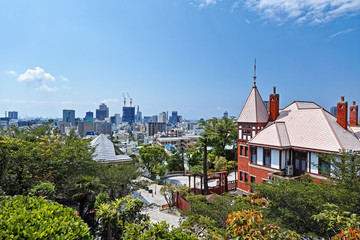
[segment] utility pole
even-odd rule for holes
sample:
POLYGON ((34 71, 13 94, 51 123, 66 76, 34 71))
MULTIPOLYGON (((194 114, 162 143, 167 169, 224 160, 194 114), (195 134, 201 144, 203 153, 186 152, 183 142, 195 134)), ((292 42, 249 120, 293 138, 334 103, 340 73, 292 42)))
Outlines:
POLYGON ((208 193, 208 187, 207 170, 207 152, 208 136, 206 135, 204 135, 204 152, 203 165, 203 169, 204 185, 204 195, 207 195, 208 193))

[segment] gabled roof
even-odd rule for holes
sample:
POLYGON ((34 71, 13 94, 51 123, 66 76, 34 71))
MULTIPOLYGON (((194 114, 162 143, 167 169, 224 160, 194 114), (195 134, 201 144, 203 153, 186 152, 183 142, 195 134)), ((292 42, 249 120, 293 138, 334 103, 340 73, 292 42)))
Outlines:
POLYGON ((343 150, 360 151, 360 143, 353 131, 344 129, 336 122, 336 118, 318 105, 312 102, 294 102, 282 110, 281 110, 278 117, 273 124, 269 125, 248 142, 255 145, 265 145, 279 147, 279 148, 292 147, 317 150, 323 152, 332 152, 336 153, 343 150))
POLYGON ((286 148, 290 147, 290 142, 287 131, 286 126, 284 122, 273 122, 275 123, 271 123, 264 129, 251 140, 251 143, 255 144, 260 145, 272 146, 282 148, 286 148))
POLYGON ((112 162, 116 162, 131 161, 131 158, 127 155, 116 155, 114 145, 104 134, 101 134, 95 138, 90 142, 90 146, 95 148, 93 159, 97 161, 112 162))
POLYGON ((269 115, 265 105, 256 86, 257 85, 254 85, 240 114, 237 120, 237 122, 251 123, 267 123, 268 121, 269 115))

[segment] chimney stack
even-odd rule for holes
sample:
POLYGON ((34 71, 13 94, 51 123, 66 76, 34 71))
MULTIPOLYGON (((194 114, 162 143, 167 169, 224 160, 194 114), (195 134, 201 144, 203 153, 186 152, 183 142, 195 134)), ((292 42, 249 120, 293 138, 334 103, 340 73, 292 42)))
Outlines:
POLYGON ((270 108, 269 121, 275 121, 279 114, 279 94, 276 94, 276 87, 274 86, 273 90, 273 94, 270 94, 270 108))
POLYGON ((348 103, 344 100, 344 96, 341 96, 341 101, 337 103, 337 121, 342 128, 347 129, 347 125, 348 111, 347 113, 348 103))
POLYGON ((350 107, 350 118, 349 125, 352 126, 358 126, 358 106, 355 101, 353 101, 353 105, 351 106, 350 107))

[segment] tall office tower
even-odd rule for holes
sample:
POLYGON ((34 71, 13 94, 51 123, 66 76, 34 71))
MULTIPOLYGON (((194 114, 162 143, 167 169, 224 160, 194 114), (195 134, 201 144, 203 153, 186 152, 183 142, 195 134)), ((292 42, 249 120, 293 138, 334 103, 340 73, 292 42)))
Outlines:
POLYGON ((75 110, 65 110, 64 108, 63 113, 63 121, 66 122, 74 122, 75 120, 75 110))
POLYGON ((335 116, 337 116, 337 108, 338 107, 334 106, 330 108, 330 112, 335 116))
POLYGON ((158 118, 158 122, 161 123, 166 123, 166 113, 164 112, 160 113, 159 112, 158 118))
POLYGON ((130 124, 131 126, 135 121, 135 107, 125 107, 124 105, 123 110, 122 122, 126 122, 130 124))
POLYGON ((178 116, 178 112, 176 111, 172 111, 171 121, 169 122, 176 124, 178 122, 179 122, 178 116))
POLYGON ((151 119, 151 122, 158 122, 158 115, 153 115, 151 119))
POLYGON ((105 118, 109 118, 109 109, 105 103, 101 103, 99 106, 99 109, 96 109, 96 119, 101 120, 105 120, 105 118))
POLYGON ((115 114, 115 115, 110 117, 110 122, 114 124, 116 126, 120 124, 120 114, 115 114))
POLYGON ((93 112, 89 111, 87 112, 86 113, 84 120, 84 121, 91 122, 92 122, 94 117, 93 116, 93 112))
POLYGON ((14 111, 9 111, 8 114, 8 118, 13 119, 18 119, 18 112, 14 111))
POLYGON ((225 118, 228 118, 228 112, 226 110, 223 115, 225 118))
POLYGON ((139 111, 139 104, 137 107, 137 112, 135 117, 136 121, 141 122, 142 120, 142 112, 139 111))

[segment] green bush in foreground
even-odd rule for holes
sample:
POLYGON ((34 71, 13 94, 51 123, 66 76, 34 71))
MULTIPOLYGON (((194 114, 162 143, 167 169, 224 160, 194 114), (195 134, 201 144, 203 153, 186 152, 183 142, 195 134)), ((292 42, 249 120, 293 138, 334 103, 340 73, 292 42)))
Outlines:
POLYGON ((82 221, 80 217, 76 216, 76 211, 68 207, 64 207, 60 204, 48 201, 43 198, 37 198, 18 195, 19 196, 7 197, 0 197, 0 239, 91 239, 90 231, 87 225, 82 221))

